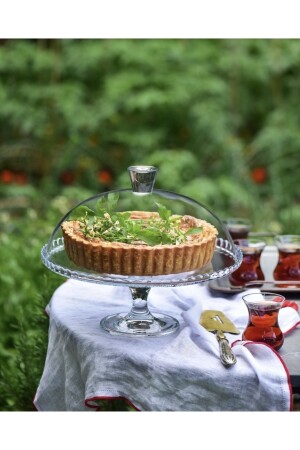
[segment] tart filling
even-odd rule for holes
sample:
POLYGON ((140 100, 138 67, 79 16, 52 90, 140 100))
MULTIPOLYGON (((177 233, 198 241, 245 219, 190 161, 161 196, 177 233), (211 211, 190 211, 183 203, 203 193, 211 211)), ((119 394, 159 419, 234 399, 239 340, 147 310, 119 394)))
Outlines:
POLYGON ((213 256, 217 234, 217 229, 206 221, 187 215, 183 216, 173 215, 163 205, 158 205, 159 212, 134 211, 119 213, 104 211, 97 217, 94 212, 86 211, 84 215, 74 220, 69 220, 62 223, 65 250, 69 258, 77 265, 99 273, 138 276, 148 275, 152 276, 172 274, 191 271, 202 268, 210 262, 213 256))

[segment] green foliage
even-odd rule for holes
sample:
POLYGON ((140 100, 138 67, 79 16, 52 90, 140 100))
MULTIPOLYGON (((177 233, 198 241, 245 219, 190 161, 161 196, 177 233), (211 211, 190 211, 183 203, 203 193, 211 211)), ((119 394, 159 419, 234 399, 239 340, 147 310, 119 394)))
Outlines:
POLYGON ((299 192, 295 188, 297 181, 295 167, 298 161, 300 139, 299 122, 299 98, 300 44, 298 40, 208 40, 55 40, 49 41, 19 40, 7 41, 0 49, 0 156, 0 167, 12 163, 22 165, 33 178, 42 177, 43 181, 57 179, 63 170, 74 171, 76 182, 94 191, 129 183, 121 176, 128 165, 139 163, 151 163, 161 168, 157 185, 175 191, 196 179, 207 178, 216 185, 214 198, 227 199, 221 210, 231 215, 251 214, 255 222, 261 223, 254 205, 260 202, 273 204, 266 209, 275 219, 282 208, 299 202, 299 192), (97 179, 97 170, 108 167, 114 175, 114 181, 108 185, 97 179), (251 178, 252 170, 257 167, 265 168, 267 175, 265 182, 256 185, 251 178), (236 198, 240 189, 253 199, 250 207, 243 194, 236 198), (225 194, 219 195, 220 183, 225 194))
POLYGON ((46 221, 37 217, 34 210, 29 210, 25 217, 12 219, 2 215, 3 222, 0 234, 0 244, 1 248, 0 259, 0 290, 1 294, 0 305, 0 410, 8 411, 13 410, 29 411, 33 409, 32 401, 42 372, 46 354, 47 342, 48 321, 44 312, 44 308, 49 300, 54 289, 62 282, 61 278, 48 273, 42 265, 40 259, 40 252, 42 244, 47 239, 50 228, 46 221))
POLYGON ((158 210, 158 216, 150 217, 146 219, 131 218, 130 212, 117 212, 116 209, 119 197, 119 193, 113 192, 100 198, 96 203, 96 212, 86 206, 81 205, 72 212, 70 219, 78 221, 80 230, 86 238, 99 238, 106 241, 113 242, 132 243, 140 241, 150 246, 162 244, 180 244, 186 242, 189 235, 201 233, 202 229, 201 227, 190 228, 186 231, 181 229, 181 216, 175 215, 164 205, 156 202, 156 206, 158 210))

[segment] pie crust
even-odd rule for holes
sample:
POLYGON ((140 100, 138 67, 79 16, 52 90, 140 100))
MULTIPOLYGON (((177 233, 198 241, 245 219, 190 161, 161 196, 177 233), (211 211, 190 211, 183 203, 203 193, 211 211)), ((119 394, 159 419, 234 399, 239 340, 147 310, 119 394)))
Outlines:
MULTIPOLYGON (((151 276, 173 274, 192 271, 200 269, 210 263, 213 257, 218 230, 206 221, 189 216, 182 216, 180 228, 184 230, 196 227, 202 227, 201 233, 189 236, 189 240, 185 243, 174 245, 159 245, 151 246, 140 243, 131 244, 105 241, 99 238, 95 239, 86 238, 80 230, 79 222, 75 220, 63 222, 61 226, 63 234, 65 250, 70 260, 78 266, 100 273, 114 274, 132 276, 151 276)), ((132 219, 148 218, 156 213, 134 211, 130 213, 132 219)))

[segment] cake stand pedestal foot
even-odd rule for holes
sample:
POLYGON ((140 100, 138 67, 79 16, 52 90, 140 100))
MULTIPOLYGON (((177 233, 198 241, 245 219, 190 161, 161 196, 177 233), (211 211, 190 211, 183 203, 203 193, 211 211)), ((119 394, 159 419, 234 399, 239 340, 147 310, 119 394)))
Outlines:
POLYGON ((127 313, 121 313, 105 317, 101 320, 100 325, 105 331, 113 335, 126 335, 130 337, 138 337, 149 336, 158 337, 176 332, 179 328, 179 322, 171 316, 159 313, 152 315, 148 308, 148 295, 151 288, 140 288, 130 287, 133 303, 131 310, 127 313))

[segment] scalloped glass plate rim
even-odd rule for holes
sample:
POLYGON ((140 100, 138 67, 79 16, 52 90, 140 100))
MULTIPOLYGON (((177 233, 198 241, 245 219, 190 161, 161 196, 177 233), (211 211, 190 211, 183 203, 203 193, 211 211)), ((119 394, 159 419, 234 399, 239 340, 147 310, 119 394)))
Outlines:
POLYGON ((225 254, 233 259, 234 264, 213 272, 202 273, 197 271, 159 276, 126 276, 110 274, 102 274, 78 268, 77 270, 57 264, 51 261, 51 256, 59 252, 64 252, 64 246, 63 239, 61 237, 53 241, 50 253, 48 250, 48 243, 42 247, 41 254, 42 261, 45 266, 53 272, 66 277, 88 282, 92 282, 100 284, 134 286, 132 287, 173 286, 181 286, 200 283, 223 277, 230 274, 240 266, 242 259, 242 251, 236 246, 231 244, 226 240, 218 237, 215 252, 225 254))

